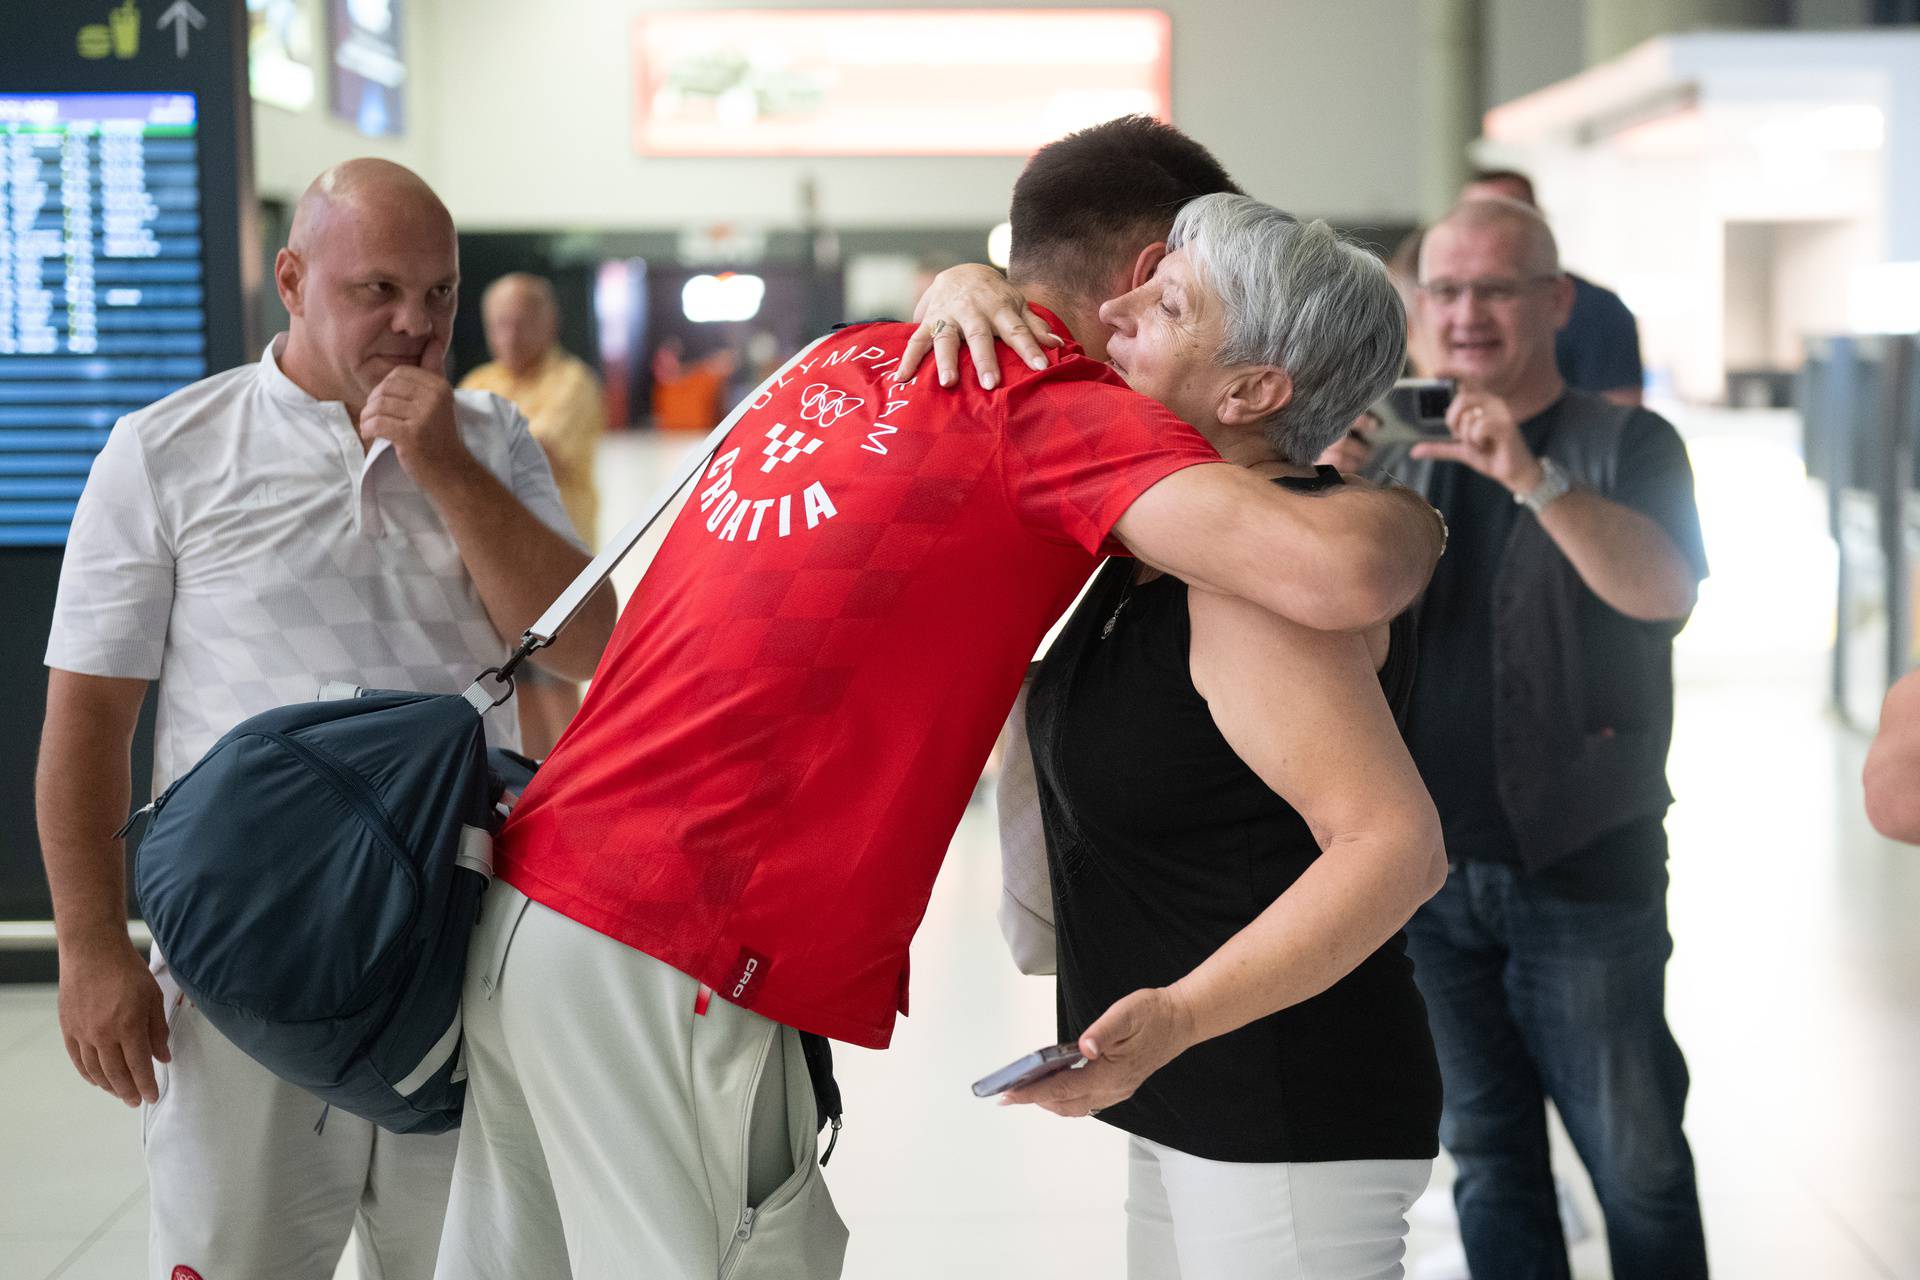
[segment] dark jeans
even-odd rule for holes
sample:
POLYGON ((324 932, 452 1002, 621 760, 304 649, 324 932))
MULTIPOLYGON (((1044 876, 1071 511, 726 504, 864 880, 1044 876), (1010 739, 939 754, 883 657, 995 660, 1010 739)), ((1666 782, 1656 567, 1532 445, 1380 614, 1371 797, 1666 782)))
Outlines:
POLYGON ((1552 1099, 1592 1179, 1605 1218, 1615 1280, 1706 1277, 1707 1267, 1693 1161, 1681 1127, 1689 1073, 1664 1015, 1664 968, 1671 951, 1663 889, 1628 901, 1574 901, 1544 889, 1509 866, 1465 860, 1455 863, 1441 892, 1420 910, 1407 930, 1418 984, 1428 1006, 1446 1089, 1440 1138, 1458 1165, 1455 1197, 1469 1265, 1475 1280, 1567 1280, 1569 1269, 1550 1170, 1545 1100, 1552 1099))

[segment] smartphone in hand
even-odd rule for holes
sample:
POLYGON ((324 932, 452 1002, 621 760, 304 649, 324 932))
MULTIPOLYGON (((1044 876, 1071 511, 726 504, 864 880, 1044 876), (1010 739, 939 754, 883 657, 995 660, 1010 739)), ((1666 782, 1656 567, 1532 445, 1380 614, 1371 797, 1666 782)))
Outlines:
POLYGON ((1027 1086, 1079 1065, 1085 1060, 1077 1044, 1061 1044, 1043 1048, 1019 1059, 975 1082, 971 1087, 975 1096, 984 1098, 1027 1086))

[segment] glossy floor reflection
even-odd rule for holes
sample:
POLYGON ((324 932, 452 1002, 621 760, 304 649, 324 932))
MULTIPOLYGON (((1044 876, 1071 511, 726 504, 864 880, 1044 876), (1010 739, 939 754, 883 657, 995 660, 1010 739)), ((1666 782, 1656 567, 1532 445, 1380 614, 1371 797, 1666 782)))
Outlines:
MULTIPOLYGON (((1690 1120, 1716 1274, 1741 1280, 1896 1280, 1920 1274, 1920 952, 1920 852, 1872 835, 1862 818, 1858 774, 1865 741, 1824 714, 1818 512, 1765 429, 1709 421, 1688 426, 1697 460, 1720 459, 1701 489, 1716 577, 1682 646, 1679 724, 1673 756, 1671 1019, 1694 1072, 1690 1120), (1779 547, 1804 551, 1811 569, 1782 572, 1779 547), (1750 524, 1755 506, 1772 513, 1763 529, 1750 524)), ((997 1274, 1122 1275, 1123 1140, 1102 1126, 974 1100, 968 1081, 1053 1037, 1051 988, 1012 970, 993 922, 999 871, 989 804, 968 810, 914 949, 913 1009, 887 1053, 840 1050, 848 1117, 828 1178, 853 1234, 846 1275, 852 1280, 972 1280, 997 1274)), ((0 988, 0 1277, 23 1280, 122 1280, 142 1274, 146 1205, 137 1118, 74 1077, 57 1035, 52 988, 0 988)), ((1407 1271, 1418 1280, 1459 1275, 1446 1214, 1444 1161, 1414 1223, 1407 1271)), ((603 462, 610 508, 633 502, 678 447, 621 440, 603 462)), ((1568 1194, 1592 1234, 1573 1248, 1580 1280, 1610 1275, 1590 1189, 1567 1159, 1568 1194)))

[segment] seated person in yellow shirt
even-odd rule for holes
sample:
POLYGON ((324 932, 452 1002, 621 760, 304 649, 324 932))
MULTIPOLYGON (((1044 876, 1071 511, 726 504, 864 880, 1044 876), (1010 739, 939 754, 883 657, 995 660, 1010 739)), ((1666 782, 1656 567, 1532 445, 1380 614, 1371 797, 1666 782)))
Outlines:
MULTIPOLYGON (((591 552, 596 545, 598 498, 594 482, 594 459, 605 422, 599 382, 588 366, 558 345, 558 310, 550 281, 530 273, 512 273, 493 282, 482 296, 482 319, 492 361, 473 370, 461 383, 462 388, 490 391, 514 403, 528 419, 532 435, 545 451, 563 503, 580 537, 591 552)), ((579 687, 523 665, 517 682, 523 751, 543 759, 579 706, 579 687)))

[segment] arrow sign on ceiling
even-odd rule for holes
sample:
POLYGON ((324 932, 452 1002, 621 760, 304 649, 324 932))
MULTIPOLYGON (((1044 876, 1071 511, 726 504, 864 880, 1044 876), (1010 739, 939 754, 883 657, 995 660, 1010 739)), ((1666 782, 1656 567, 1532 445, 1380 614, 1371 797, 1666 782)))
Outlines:
POLYGON ((184 59, 188 55, 191 30, 202 29, 206 26, 206 17, 188 0, 176 0, 173 4, 163 12, 157 21, 157 27, 163 31, 171 24, 175 29, 176 57, 184 59))

